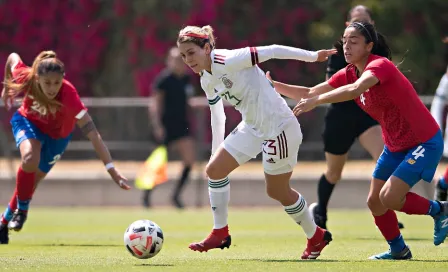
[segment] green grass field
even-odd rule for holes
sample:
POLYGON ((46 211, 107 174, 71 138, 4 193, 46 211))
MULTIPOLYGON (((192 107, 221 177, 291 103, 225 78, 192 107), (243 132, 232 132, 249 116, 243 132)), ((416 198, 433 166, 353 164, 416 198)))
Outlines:
POLYGON ((212 217, 208 209, 201 210, 179 211, 168 209, 159 209, 146 211, 139 208, 73 209, 43 209, 33 208, 26 226, 21 233, 12 233, 10 245, 0 245, 0 271, 275 271, 366 271, 392 271, 396 269, 414 271, 436 270, 447 271, 448 259, 448 248, 445 244, 435 248, 432 242, 432 221, 429 217, 415 216, 399 216, 406 226, 403 234, 411 248, 415 258, 411 261, 372 261, 367 259, 370 255, 386 250, 387 245, 373 224, 373 220, 367 211, 342 211, 332 212, 329 227, 333 234, 334 241, 324 250, 322 257, 314 261, 301 261, 300 255, 305 245, 305 237, 302 231, 281 209, 246 209, 234 208, 230 210, 230 227, 233 243, 229 250, 213 250, 207 253, 192 252, 188 248, 188 243, 204 238, 211 228, 212 217), (138 260, 131 256, 126 250, 123 244, 123 234, 128 225, 135 220, 144 218, 153 220, 162 227, 165 237, 164 247, 157 257, 147 260, 138 260))

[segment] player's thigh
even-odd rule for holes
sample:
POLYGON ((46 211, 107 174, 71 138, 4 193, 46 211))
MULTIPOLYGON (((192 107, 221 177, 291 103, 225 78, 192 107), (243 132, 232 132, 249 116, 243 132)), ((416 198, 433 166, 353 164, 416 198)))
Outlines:
POLYGON ((48 173, 51 169, 56 163, 56 162, 60 160, 71 139, 72 135, 67 136, 69 137, 58 139, 53 139, 49 137, 45 140, 44 144, 41 151, 41 159, 39 165, 39 170, 44 173, 48 173))
POLYGON ((39 163, 43 136, 39 129, 32 124, 29 120, 24 117, 17 112, 13 116, 10 121, 11 125, 12 131, 16 145, 19 148, 23 167, 33 167, 38 165, 39 163))
POLYGON ((375 168, 373 172, 373 178, 380 180, 387 181, 398 167, 406 156, 407 152, 392 152, 384 145, 383 151, 377 161, 375 168))
POLYGON ((326 117, 325 115, 324 130, 322 136, 323 137, 324 149, 325 152, 335 155, 343 155, 347 153, 354 142, 357 136, 356 129, 354 125, 356 122, 356 117, 346 112, 342 109, 337 107, 330 107, 327 112, 326 117))
POLYGON ((367 150, 374 160, 377 161, 382 152, 384 146, 384 142, 382 138, 382 130, 380 125, 376 124, 376 125, 371 126, 361 133, 359 137, 359 140, 364 149, 367 150))
POLYGON ((298 151, 303 138, 299 122, 296 120, 292 120, 279 135, 271 139, 265 140, 263 143, 262 150, 263 164, 265 173, 274 176, 292 172, 297 162, 298 151))
POLYGON ((431 182, 433 178, 443 152, 444 145, 442 135, 440 130, 429 140, 407 151, 406 155, 398 167, 393 173, 393 175, 408 184, 411 189, 415 184, 421 180, 428 182, 431 182))
POLYGON ((224 178, 239 166, 256 157, 260 152, 263 140, 251 134, 248 127, 247 128, 242 122, 233 132, 229 134, 210 160, 206 167, 206 172, 210 179, 219 179, 224 178))

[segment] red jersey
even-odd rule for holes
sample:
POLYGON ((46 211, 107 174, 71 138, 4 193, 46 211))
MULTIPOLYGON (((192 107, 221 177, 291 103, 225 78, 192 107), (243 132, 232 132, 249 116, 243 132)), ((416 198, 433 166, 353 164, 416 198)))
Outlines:
MULTIPOLYGON (((383 140, 390 151, 394 152, 407 150, 431 139, 437 132, 440 129, 436 122, 418 96, 412 85, 409 81, 396 67, 391 61, 383 57, 371 54, 368 59, 364 72, 368 71, 378 79, 379 83, 368 90, 355 99, 356 103, 367 113, 374 119, 378 121, 382 128, 383 140)), ((356 69, 354 65, 349 64, 347 67, 339 71, 328 80, 328 84, 335 88, 354 83, 358 78, 356 74, 356 69)))
MULTIPOLYGON (((26 94, 23 99, 22 104, 18 111, 22 115, 39 128, 41 132, 49 136, 54 139, 65 138, 69 136, 74 129, 76 122, 84 116, 87 110, 83 103, 81 101, 76 89, 71 83, 64 79, 60 90, 56 98, 62 105, 55 114, 48 113, 46 108, 41 106, 37 101, 33 100, 32 95, 26 94)), ((14 78, 20 83, 20 74, 24 69, 28 68, 23 62, 19 62, 13 69, 12 73, 14 78)))

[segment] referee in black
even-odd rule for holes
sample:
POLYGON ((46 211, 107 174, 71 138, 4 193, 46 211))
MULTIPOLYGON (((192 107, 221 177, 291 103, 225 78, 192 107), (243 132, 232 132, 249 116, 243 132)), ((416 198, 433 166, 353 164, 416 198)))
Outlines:
MULTIPOLYGON (((195 160, 195 154, 194 141, 190 134, 190 127, 188 117, 191 110, 188 103, 188 98, 194 94, 194 89, 190 82, 191 78, 186 72, 186 66, 182 60, 178 47, 174 47, 169 50, 166 62, 166 67, 156 78, 153 84, 152 89, 153 97, 155 101, 150 109, 150 115, 155 137, 157 142, 165 144, 168 148, 177 151, 181 158, 183 163, 183 169, 179 177, 171 199, 174 206, 180 209, 184 208, 184 204, 181 200, 181 193, 187 182, 193 165, 195 160)), ((143 205, 150 208, 151 202, 150 198, 152 190, 145 190, 143 196, 143 205)))

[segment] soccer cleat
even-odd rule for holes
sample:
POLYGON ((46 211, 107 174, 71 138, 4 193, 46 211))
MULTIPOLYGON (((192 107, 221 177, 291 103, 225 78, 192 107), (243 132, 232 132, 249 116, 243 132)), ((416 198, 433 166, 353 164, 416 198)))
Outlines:
POLYGON ((27 213, 23 211, 19 210, 16 210, 13 215, 12 219, 11 220, 8 224, 8 227, 10 230, 19 231, 22 229, 25 222, 27 218, 27 213))
POLYGON ((307 246, 303 253, 301 257, 301 259, 315 259, 320 256, 320 255, 322 251, 332 240, 332 236, 330 232, 317 226, 316 232, 312 238, 307 240, 307 246))
POLYGON ((435 190, 435 194, 434 199, 438 201, 447 201, 448 191, 448 189, 446 189, 442 188, 441 183, 442 181, 443 183, 443 177, 441 177, 437 182, 435 190))
POLYGON ((401 252, 395 253, 390 250, 386 252, 371 256, 371 257, 368 258, 371 260, 407 260, 412 258, 412 254, 409 247, 406 245, 404 249, 401 252))
POLYGON ((9 231, 6 224, 1 224, 0 222, 0 244, 8 244, 9 242, 9 231))
POLYGON ((198 243, 193 243, 189 245, 189 248, 194 251, 205 252, 212 249, 219 248, 223 250, 225 248, 229 248, 231 244, 231 237, 230 235, 224 238, 220 237, 213 232, 209 235, 209 236, 202 241, 198 243))
POLYGON ((327 220, 327 216, 323 214, 319 213, 319 207, 317 203, 313 203, 309 205, 309 209, 317 226, 318 226, 323 229, 327 229, 326 224, 327 220))
POLYGON ((438 246, 444 242, 448 234, 448 202, 444 201, 440 202, 438 201, 441 207, 441 211, 440 211, 439 215, 433 217, 434 221, 434 245, 438 246))

